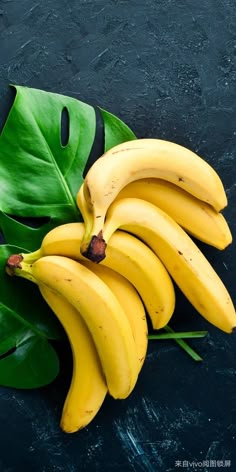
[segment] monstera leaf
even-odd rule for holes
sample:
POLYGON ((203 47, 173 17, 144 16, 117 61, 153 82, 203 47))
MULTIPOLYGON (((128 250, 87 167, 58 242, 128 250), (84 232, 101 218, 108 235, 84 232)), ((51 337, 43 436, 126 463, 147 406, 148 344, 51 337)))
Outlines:
POLYGON ((0 384, 21 388, 32 388, 47 384, 53 380, 58 373, 59 365, 57 355, 49 341, 59 337, 62 330, 34 284, 17 278, 11 278, 5 274, 5 264, 9 254, 35 250, 39 247, 44 236, 48 231, 59 224, 81 220, 81 216, 76 206, 76 194, 83 180, 84 174, 96 159, 106 150, 122 142, 135 139, 134 133, 118 118, 101 108, 96 108, 70 97, 15 85, 16 95, 0 137, 0 227, 5 243, 0 248, 0 384))
MULTIPOLYGON (((76 194, 83 180, 83 172, 91 151, 95 136, 96 128, 96 117, 94 108, 75 99, 61 95, 24 87, 17 86, 15 99, 0 138, 0 226, 7 242, 11 244, 16 244, 33 251, 38 247, 43 237, 49 230, 62 222, 76 221, 81 219, 75 200, 76 194), (66 141, 62 142, 62 117, 67 116, 67 131, 66 141), (37 218, 38 222, 37 226, 25 225, 33 219, 37 218)), ((104 147, 108 148, 125 140, 134 139, 134 135, 127 126, 113 116, 103 111, 105 134, 104 147)))

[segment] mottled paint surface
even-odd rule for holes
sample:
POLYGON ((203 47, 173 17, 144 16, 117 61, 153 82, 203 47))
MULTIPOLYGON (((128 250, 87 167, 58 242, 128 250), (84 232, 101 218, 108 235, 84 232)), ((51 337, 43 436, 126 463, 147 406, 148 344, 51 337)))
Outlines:
MULTIPOLYGON (((236 30, 236 0, 211 0, 199 2, 192 0, 95 0, 64 0, 32 1, 0 0, 0 128, 3 124, 9 107, 9 82, 69 95, 94 105, 99 105, 119 116, 141 137, 157 137, 175 141, 194 150, 210 162, 221 175, 227 192, 229 206, 225 212, 235 239, 236 235, 236 30)), ((179 469, 209 472, 218 469, 206 466, 177 466, 176 462, 231 461, 230 471, 236 471, 236 357, 235 338, 219 332, 198 316, 181 294, 177 291, 177 306, 172 325, 179 329, 209 329, 207 340, 196 340, 191 344, 205 358, 202 364, 193 363, 173 342, 150 342, 147 359, 135 390, 127 401, 117 401, 107 398, 99 414, 89 427, 75 435, 64 435, 59 428, 60 414, 70 375, 66 370, 71 356, 67 345, 59 349, 62 362, 61 375, 54 384, 46 388, 31 392, 0 388, 0 472, 32 471, 37 472, 173 472, 179 469)), ((235 302, 235 245, 222 252, 200 246, 226 284, 235 302)))

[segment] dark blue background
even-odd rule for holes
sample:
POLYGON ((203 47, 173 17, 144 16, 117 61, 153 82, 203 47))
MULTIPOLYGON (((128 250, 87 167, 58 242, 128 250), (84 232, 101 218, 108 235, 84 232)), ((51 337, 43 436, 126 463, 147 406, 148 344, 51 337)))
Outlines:
MULTIPOLYGON (((225 214, 235 238, 236 158, 236 0, 208 0, 199 2, 195 0, 80 0, 16 1, 0 0, 0 125, 3 125, 9 106, 9 83, 20 84, 69 95, 94 105, 99 105, 117 115, 129 125, 139 137, 159 137, 177 142, 195 151, 213 165, 222 177, 229 201, 225 214)), ((135 391, 126 401, 117 401, 107 398, 101 410, 89 427, 75 435, 66 435, 59 430, 60 413, 70 377, 71 366, 69 346, 61 346, 60 353, 62 370, 59 378, 49 387, 29 392, 0 388, 0 471, 69 472, 89 471, 138 472, 172 472, 179 470, 206 472, 218 469, 216 461, 231 461, 229 470, 236 471, 236 344, 236 337, 225 334, 206 323, 193 309, 178 291, 177 306, 172 325, 177 329, 208 329, 208 339, 193 341, 192 345, 204 358, 203 363, 195 363, 173 342, 150 342, 147 358, 135 391), (201 461, 208 461, 209 466, 200 467, 201 461)), ((200 245, 202 249, 226 284, 235 303, 235 245, 222 252, 200 245)))

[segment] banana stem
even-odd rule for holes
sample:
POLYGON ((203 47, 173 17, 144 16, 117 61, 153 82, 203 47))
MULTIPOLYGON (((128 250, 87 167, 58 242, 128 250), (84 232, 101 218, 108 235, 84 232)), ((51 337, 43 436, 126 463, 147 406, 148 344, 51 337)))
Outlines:
POLYGON ((11 276, 18 276, 26 279, 32 282, 37 284, 37 282, 35 278, 32 274, 32 264, 28 263, 25 262, 22 254, 14 254, 9 257, 6 264, 5 269, 7 274, 11 276))
POLYGON ((42 249, 39 249, 35 251, 30 253, 22 253, 21 255, 23 258, 24 262, 28 263, 26 264, 31 264, 33 263, 41 257, 42 257, 41 250, 42 249))

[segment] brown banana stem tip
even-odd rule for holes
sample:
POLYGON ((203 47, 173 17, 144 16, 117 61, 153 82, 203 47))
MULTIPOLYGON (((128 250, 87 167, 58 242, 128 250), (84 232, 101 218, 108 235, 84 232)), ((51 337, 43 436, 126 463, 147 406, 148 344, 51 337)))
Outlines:
POLYGON ((92 238, 89 244, 87 249, 83 252, 83 256, 84 256, 93 262, 98 263, 102 261, 105 257, 105 252, 107 244, 103 238, 103 235, 101 230, 96 237, 96 235, 95 234, 92 238))
POLYGON ((22 269, 21 263, 23 259, 23 256, 20 254, 14 254, 10 256, 9 257, 6 264, 6 271, 8 275, 13 276, 14 276, 14 272, 16 268, 22 269))

